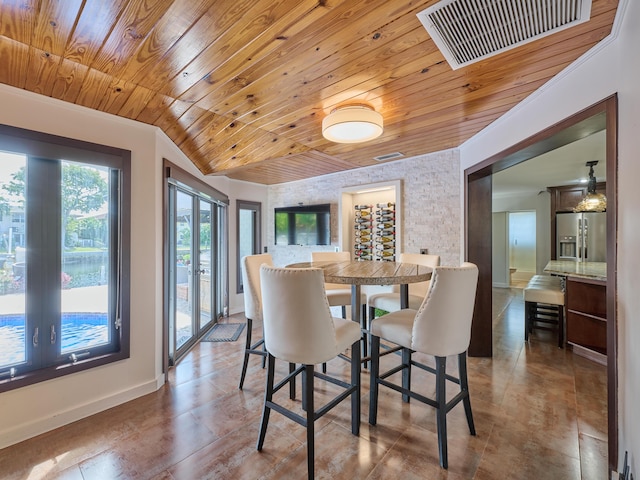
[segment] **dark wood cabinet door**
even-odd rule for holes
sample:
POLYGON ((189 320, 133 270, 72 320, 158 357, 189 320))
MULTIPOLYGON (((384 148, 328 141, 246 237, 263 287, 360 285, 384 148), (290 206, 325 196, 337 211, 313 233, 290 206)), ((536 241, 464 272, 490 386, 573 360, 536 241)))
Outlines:
POLYGON ((606 285, 602 284, 567 279, 566 286, 566 307, 567 311, 566 328, 567 342, 578 345, 605 355, 607 354, 606 285))

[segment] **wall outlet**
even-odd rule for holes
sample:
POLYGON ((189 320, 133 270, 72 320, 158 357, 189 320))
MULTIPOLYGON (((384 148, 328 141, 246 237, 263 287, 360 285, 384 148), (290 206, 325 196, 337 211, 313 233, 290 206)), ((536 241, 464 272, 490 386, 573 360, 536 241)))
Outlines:
POLYGON ((424 248, 420 249, 420 254, 426 254, 424 255, 428 254, 428 250, 427 248, 424 248))

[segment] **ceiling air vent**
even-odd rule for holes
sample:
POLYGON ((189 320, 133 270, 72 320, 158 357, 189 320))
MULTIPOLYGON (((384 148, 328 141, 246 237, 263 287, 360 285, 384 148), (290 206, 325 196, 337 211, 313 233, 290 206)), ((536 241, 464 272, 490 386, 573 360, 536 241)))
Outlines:
POLYGON ((591 8, 591 0, 443 0, 416 15, 454 70, 467 65, 589 20, 591 8))
POLYGON ((373 158, 374 160, 379 161, 385 161, 399 158, 404 157, 404 154, 400 152, 393 152, 395 153, 391 153, 374 157, 373 158))

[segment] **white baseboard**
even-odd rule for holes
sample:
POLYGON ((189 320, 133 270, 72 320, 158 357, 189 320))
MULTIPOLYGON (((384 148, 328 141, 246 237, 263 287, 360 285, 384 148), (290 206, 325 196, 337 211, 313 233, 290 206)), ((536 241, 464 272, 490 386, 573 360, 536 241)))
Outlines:
POLYGON ((164 374, 157 378, 126 390, 121 391, 95 401, 60 412, 54 412, 45 418, 40 418, 28 423, 24 423, 5 431, 0 434, 0 450, 7 447, 95 414, 153 392, 159 389, 164 383, 164 374))
POLYGON ((498 282, 493 282, 492 286, 495 288, 510 288, 510 284, 498 282))

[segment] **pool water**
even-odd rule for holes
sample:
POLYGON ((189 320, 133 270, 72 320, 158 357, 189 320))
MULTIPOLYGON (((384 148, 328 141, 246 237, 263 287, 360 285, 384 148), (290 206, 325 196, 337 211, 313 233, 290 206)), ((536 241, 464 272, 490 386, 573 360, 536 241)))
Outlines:
MULTIPOLYGON (((69 353, 78 350, 108 343, 109 338, 107 313, 77 313, 63 313, 62 318, 61 347, 61 354, 69 353)), ((11 315, 0 315, 0 365, 11 365, 25 361, 25 326, 24 315, 18 314, 11 315)))

